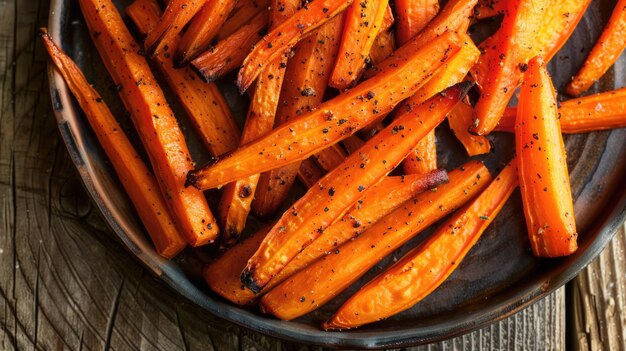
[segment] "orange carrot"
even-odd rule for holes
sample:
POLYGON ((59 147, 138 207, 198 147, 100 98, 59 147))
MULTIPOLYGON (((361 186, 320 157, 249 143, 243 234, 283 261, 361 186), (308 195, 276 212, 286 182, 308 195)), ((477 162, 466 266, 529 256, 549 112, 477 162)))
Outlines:
POLYGON ((267 11, 263 11, 258 13, 255 17, 232 34, 218 42, 215 47, 211 48, 190 63, 206 82, 213 82, 241 66, 246 56, 252 48, 262 37, 263 29, 267 26, 269 15, 267 11))
POLYGON ((205 4, 207 0, 170 0, 164 13, 159 23, 147 36, 144 45, 149 56, 155 57, 163 51, 168 51, 167 47, 173 43, 178 35, 192 18, 196 15, 205 4))
POLYGON ((356 238, 339 247, 333 252, 292 276, 266 294, 261 300, 261 308, 281 319, 289 320, 308 313, 329 301, 356 281, 379 261, 425 229, 470 200, 488 184, 491 178, 487 169, 479 161, 471 161, 462 167, 449 173, 449 183, 438 187, 436 191, 424 193, 409 201, 383 218, 356 238))
POLYGON ((504 13, 507 8, 507 0, 479 0, 474 11, 475 18, 479 20, 496 16, 504 13))
MULTIPOLYGON (((240 135, 239 128, 234 120, 227 104, 217 86, 213 84, 207 84, 197 79, 194 73, 189 68, 175 69, 170 55, 166 52, 160 54, 154 58, 157 68, 179 100, 200 136, 207 149, 214 157, 233 150, 238 146, 240 135)), ((145 35, 157 25, 161 14, 159 3, 155 0, 135 0, 130 6, 126 8, 126 12, 141 33, 145 35)))
POLYGON ((323 329, 350 329, 387 318, 411 307, 426 297, 438 287, 452 274, 498 214, 518 184, 516 166, 513 160, 472 203, 457 212, 443 224, 439 226, 435 233, 423 244, 408 253, 397 262, 363 287, 354 295, 344 303, 329 321, 323 324, 323 329))
POLYGON ((469 105, 465 103, 457 105, 447 118, 451 130, 456 137, 463 145, 469 156, 474 156, 484 154, 490 152, 491 146, 490 141, 484 136, 480 136, 469 133, 469 127, 471 126, 472 120, 473 108, 469 105))
MULTIPOLYGON (((561 103, 559 110, 559 120, 562 133, 568 134, 579 133, 584 133, 610 129, 626 127, 626 88, 616 90, 569 100, 561 103)), ((507 108, 495 131, 514 132, 514 128, 517 112, 517 108, 507 108)))
POLYGON ((193 59, 210 46, 211 42, 221 28, 224 24, 228 16, 235 6, 236 0, 215 0, 207 2, 191 21, 187 30, 178 44, 175 59, 176 66, 181 67, 187 64, 193 59))
POLYGON ((79 2, 94 43, 115 83, 120 87, 120 95, 133 121, 149 157, 162 193, 181 232, 190 245, 195 246, 203 245, 214 241, 218 234, 218 228, 203 193, 195 189, 185 188, 185 176, 194 166, 182 133, 161 89, 154 78, 144 57, 138 53, 140 46, 135 42, 111 0, 80 0, 79 2))
POLYGON ((339 145, 335 144, 313 155, 314 160, 321 166, 321 168, 328 172, 332 171, 335 168, 344 161, 347 155, 341 148, 339 145))
POLYGON ((573 203, 563 141, 557 115, 557 106, 556 95, 550 78, 542 60, 535 58, 530 61, 521 89, 515 130, 516 146, 519 157, 519 172, 521 193, 531 246, 535 255, 542 257, 554 257, 570 255, 577 250, 577 236, 573 203))
POLYGON ((41 31, 45 46, 52 60, 80 105, 105 152, 112 163, 113 167, 153 242, 158 253, 165 258, 175 257, 187 244, 179 234, 162 195, 158 190, 158 185, 154 177, 141 159, 99 94, 88 82, 78 67, 52 40, 48 34, 47 29, 42 27, 41 31))
POLYGON ((388 4, 388 0, 365 0, 352 2, 351 6, 347 9, 344 28, 339 53, 329 84, 334 87, 340 89, 346 89, 352 87, 360 77, 366 66, 366 60, 383 23, 388 4))
POLYGON ((388 30, 379 32, 369 53, 372 64, 377 64, 383 61, 389 57, 396 49, 396 43, 394 34, 392 30, 388 30))
POLYGON ((308 188, 310 188, 317 184, 317 183, 325 174, 317 165, 312 159, 306 159, 301 162, 297 175, 299 180, 308 188))
POLYGON ((439 11, 439 0, 395 0, 395 6, 398 20, 397 21, 396 35, 399 43, 402 45, 408 41, 424 29, 429 22, 436 16, 439 11))
POLYGON ((364 145, 358 152, 347 157, 344 162, 324 177, 302 197, 279 219, 248 264, 242 274, 242 282, 253 291, 258 291, 292 259, 322 233, 327 227, 344 213, 353 204, 362 198, 364 191, 376 183, 396 167, 422 137, 442 121, 445 116, 464 96, 471 85, 466 83, 448 89, 414 109, 414 113, 396 120, 364 145))
POLYGON ((261 12, 268 13, 269 0, 239 0, 231 14, 231 15, 217 34, 216 39, 221 40, 231 36, 234 33, 247 24, 261 12))
POLYGON ((603 32, 578 73, 566 87, 566 92, 571 95, 577 96, 588 90, 595 82, 601 78, 604 74, 615 62, 626 47, 626 0, 619 0, 603 32))
POLYGON ((369 80, 323 104, 316 110, 285 123, 255 142, 247 144, 231 154, 224 157, 218 162, 188 174, 188 183, 200 189, 214 188, 235 180, 282 166, 306 158, 314 153, 347 137, 373 120, 379 115, 390 112, 398 103, 415 92, 430 75, 432 71, 437 69, 457 53, 461 44, 459 35, 447 32, 425 45, 401 62, 394 68, 369 80))
POLYGON ((357 136, 353 135, 343 140, 342 142, 344 146, 348 152, 348 154, 351 154, 355 152, 361 147, 363 146, 365 142, 357 136))

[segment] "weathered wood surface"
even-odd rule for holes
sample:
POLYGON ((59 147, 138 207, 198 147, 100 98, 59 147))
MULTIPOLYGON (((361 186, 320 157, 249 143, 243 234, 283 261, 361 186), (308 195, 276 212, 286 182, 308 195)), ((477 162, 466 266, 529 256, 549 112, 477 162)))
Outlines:
MULTIPOLYGON (((45 78, 46 60, 35 34, 37 27, 46 23, 48 8, 47 0, 0 0, 0 225, 0 350, 247 350, 318 349, 313 347, 284 343, 238 327, 205 313, 178 296, 154 278, 133 259, 114 238, 85 193, 56 130, 45 78)), ((574 339, 577 345, 601 350, 601 343, 614 349, 624 346, 624 251, 626 235, 623 231, 620 238, 575 283, 574 296, 578 296, 579 328, 574 339)), ((566 346, 565 291, 561 290, 515 316, 477 332, 419 349, 468 350, 488 349, 561 350, 566 346)))

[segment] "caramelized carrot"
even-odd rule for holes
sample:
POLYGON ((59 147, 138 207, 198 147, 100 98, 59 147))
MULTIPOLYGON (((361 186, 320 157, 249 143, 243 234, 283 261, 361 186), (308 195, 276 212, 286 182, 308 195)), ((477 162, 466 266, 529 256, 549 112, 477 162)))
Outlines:
POLYGON ((324 172, 317 165, 313 160, 309 158, 302 161, 299 168, 297 176, 300 181, 308 188, 312 187, 324 176, 324 172))
MULTIPOLYGON (((234 120, 227 104, 217 86, 213 84, 207 84, 197 79, 194 73, 188 68, 175 69, 171 57, 168 53, 162 53, 154 58, 157 68, 179 100, 197 131, 207 149, 214 157, 233 150, 238 146, 240 135, 239 128, 234 120)), ((126 8, 126 12, 141 33, 145 35, 157 25, 161 14, 159 3, 155 0, 135 0, 130 6, 126 8)), ((175 49, 175 43, 171 49, 175 49)))
MULTIPOLYGON (((569 100, 561 103, 559 109, 559 120, 562 133, 568 134, 579 133, 584 133, 610 129, 626 127, 626 88, 616 90, 569 100)), ((514 128, 517 112, 517 108, 507 108, 495 131, 514 132, 514 128)))
POLYGON ((369 53, 370 59, 372 63, 377 64, 383 61, 389 57, 396 49, 396 43, 394 34, 392 30, 387 30, 379 32, 369 53))
POLYGON ((474 17, 479 20, 496 16, 502 14, 506 11, 507 7, 507 0, 479 0, 474 11, 474 17))
POLYGON ((429 22, 436 16, 439 11, 439 0, 395 0, 395 6, 398 20, 397 21, 396 35, 399 43, 402 45, 408 41, 424 29, 429 22))
POLYGON ((232 34, 218 42, 215 47, 211 48, 190 63, 206 82, 213 82, 241 66, 246 56, 252 48, 262 37, 263 30, 267 26, 269 15, 267 11, 261 11, 251 21, 247 23, 232 34))
POLYGON ((189 184, 201 189, 214 188, 235 180, 282 166, 306 158, 314 153, 347 137, 373 120, 379 115, 390 112, 400 101, 414 93, 435 70, 456 54, 461 44, 461 39, 457 34, 448 32, 425 45, 401 62, 394 68, 369 80, 323 104, 316 110, 292 120, 276 128, 258 141, 246 145, 231 154, 224 157, 217 163, 189 173, 187 178, 189 184))
POLYGON ((516 147, 518 154, 520 185, 531 246, 535 255, 541 257, 554 257, 570 255, 577 250, 577 236, 573 203, 563 141, 557 115, 557 104, 555 91, 542 59, 535 58, 530 61, 521 89, 515 129, 516 147))
POLYGON ((323 329, 349 329, 384 319, 412 307, 435 290, 452 274, 498 214, 518 184, 517 171, 513 160, 472 203, 457 212, 437 229, 435 233, 423 244, 408 253, 397 262, 363 287, 345 302, 328 322, 323 324, 323 329))
POLYGON ((334 251, 295 274, 267 293, 261 300, 261 309, 281 319, 288 320, 296 318, 317 308, 329 301, 356 281, 379 261, 425 229, 458 208, 477 194, 488 184, 491 178, 487 169, 479 161, 471 161, 460 168, 449 173, 449 183, 441 186, 434 191, 420 194, 383 218, 356 238, 339 247, 334 251))
POLYGON ((578 73, 566 87, 566 92, 573 96, 577 96, 588 90, 595 82, 601 78, 604 74, 615 62, 626 47, 626 0, 619 0, 616 5, 610 18, 603 32, 578 73))
POLYGON ((234 33, 247 24, 261 12, 268 13, 269 0, 239 0, 232 13, 218 33, 215 39, 222 40, 230 36, 234 33))
POLYGON ((355 152, 361 147, 363 146, 365 142, 357 136, 353 135, 343 140, 342 142, 344 146, 348 152, 348 154, 351 154, 355 152))
POLYGON ((366 60, 382 25, 388 5, 388 0, 365 0, 361 1, 354 1, 346 12, 345 23, 339 53, 329 84, 334 87, 340 89, 346 89, 352 87, 357 81, 366 67, 366 60))
POLYGON ((186 242, 179 234, 162 195, 158 190, 158 185, 154 177, 141 159, 99 94, 88 82, 78 67, 52 40, 48 34, 47 29, 43 28, 41 30, 43 40, 50 57, 80 105, 105 152, 110 160, 115 171, 153 242, 158 253, 165 258, 171 258, 175 256, 186 246, 186 242))
POLYGON ((176 52, 175 62, 179 68, 187 64, 193 59, 210 46, 211 42, 221 28, 224 24, 228 16, 235 6, 236 0, 214 0, 212 1, 207 1, 202 8, 191 21, 187 30, 178 44, 176 52))
POLYGON ((241 92, 246 91, 250 85, 257 77, 268 63, 276 59, 285 54, 303 37, 327 22, 332 18, 345 10, 353 0, 317 0, 309 3, 288 19, 272 29, 255 47, 251 53, 247 56, 238 75, 237 84, 241 92))
POLYGON ((207 0, 170 0, 164 13, 159 23, 147 36, 144 45, 149 56, 155 57, 163 51, 168 51, 167 47, 173 43, 178 35, 192 18, 196 15, 205 4, 207 0))
POLYGON ((321 168, 328 172, 332 171, 335 168, 344 161, 347 155, 341 148, 339 145, 335 144, 313 155, 314 160, 321 166, 321 168))
POLYGON ((445 116, 464 96, 471 85, 461 84, 448 89, 414 109, 414 113, 396 120, 364 145, 358 152, 347 157, 344 162, 324 177, 302 197, 279 219, 248 264, 242 274, 242 282, 253 291, 258 291, 291 260, 321 234, 328 226, 342 215, 352 205, 364 196, 363 192, 376 183, 396 167, 422 137, 442 121, 445 116))
POLYGON ((138 53, 140 46, 135 42, 111 0, 80 0, 79 3, 94 43, 115 83, 120 87, 120 96, 130 114, 149 157, 162 193, 181 232, 190 245, 195 246, 203 245, 214 241, 218 234, 218 228, 202 192, 184 186, 186 174, 193 169, 193 163, 182 133, 161 89, 154 78, 144 57, 138 53))
POLYGON ((457 105, 447 118, 451 130, 456 137, 463 145, 469 156, 474 156, 484 154, 490 152, 491 148, 491 145, 488 139, 484 136, 475 135, 468 132, 472 122, 473 108, 469 105, 465 103, 462 103, 457 105))

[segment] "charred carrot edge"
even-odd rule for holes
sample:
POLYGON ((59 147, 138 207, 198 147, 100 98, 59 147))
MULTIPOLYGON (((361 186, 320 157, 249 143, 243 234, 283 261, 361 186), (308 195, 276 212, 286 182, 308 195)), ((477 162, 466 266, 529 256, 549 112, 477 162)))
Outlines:
POLYGON ((385 73, 364 82, 353 89, 338 96, 322 104, 318 109, 290 121, 276 128, 258 141, 246 145, 224 157, 217 163, 189 173, 187 179, 189 184, 201 189, 215 188, 235 180, 301 160, 326 147, 344 139, 366 125, 380 115, 390 112, 400 101, 416 92, 427 78, 450 58, 455 56, 461 45, 461 36, 448 32, 423 46, 394 68, 385 73))
POLYGON ((167 207, 166 203, 158 189, 158 185, 154 177, 141 159, 98 92, 90 85, 78 67, 51 39, 46 28, 42 28, 40 32, 49 55, 83 110, 89 123, 112 164, 114 169, 137 211, 140 218, 152 240, 158 253, 165 258, 175 257, 187 244, 179 234, 167 207))
POLYGON ((310 265, 271 290, 262 298, 260 303, 262 310, 281 319, 289 320, 305 314, 323 305, 356 281, 379 261, 425 229, 461 206, 485 188, 491 179, 489 172, 480 161, 471 161, 460 168, 449 173, 449 183, 442 185, 434 191, 420 194, 383 218, 356 238, 337 248, 337 250, 310 265))
POLYGON ((447 118, 450 128, 450 129, 458 140, 462 143, 469 156, 474 156, 484 154, 491 151, 491 142, 484 136, 480 136, 469 133, 469 128, 472 122, 473 108, 469 105, 465 103, 462 103, 457 105, 447 118))
POLYGON ((518 155, 520 185, 524 210, 531 246, 535 255, 541 257, 554 257, 570 255, 577 250, 577 236, 573 202, 566 160, 565 150, 557 115, 557 103, 555 91, 543 61, 539 58, 535 58, 530 61, 521 89, 515 129, 516 148, 518 155))
POLYGON ((396 0, 395 5, 397 16, 397 23, 396 34, 399 44, 402 45, 408 41, 424 29, 429 22, 434 18, 435 18, 439 11, 439 0, 396 0))
POLYGON ((222 40, 230 36, 241 28, 247 24, 261 12, 268 13, 269 0, 239 0, 231 14, 218 33, 216 37, 217 40, 222 40))
POLYGON ((504 13, 507 7, 507 0, 479 0, 475 8, 474 13, 474 18, 478 20, 484 19, 496 16, 504 13))
POLYGON ((423 244, 408 253, 392 266, 364 286, 344 303, 329 321, 323 324, 323 329, 350 329, 384 319, 412 307, 434 291, 452 274, 498 214, 518 185, 517 172, 514 161, 509 164, 473 202, 457 212, 437 229, 435 233, 423 244))
MULTIPOLYGON (((275 61, 267 65, 257 80, 240 141, 241 145, 250 143, 272 130, 275 122, 275 115, 277 109, 287 61, 287 57, 278 57, 275 61)), ((237 180, 227 185, 223 190, 219 206, 220 218, 224 233, 222 243, 227 246, 233 244, 238 238, 245 227, 260 176, 260 172, 237 180)), ((274 20, 280 21, 285 20, 291 15, 296 12, 300 4, 299 0, 277 0, 273 11, 274 20)), ((279 21, 276 25, 280 25, 279 21)))
POLYGON ((215 47, 211 48, 192 61, 191 64, 202 78, 208 82, 213 82, 241 66, 246 56, 257 42, 262 38, 264 28, 267 26, 269 15, 267 11, 259 12, 249 23, 247 23, 231 35, 217 43, 215 47))
POLYGON ((323 178, 283 214, 249 262, 242 274, 242 282, 253 291, 257 292, 290 261, 322 233, 328 226, 342 215, 352 205, 364 196, 363 192, 379 181, 398 165, 422 137, 440 123, 448 112, 464 97, 471 84, 465 83, 448 89, 414 109, 414 113, 405 116, 396 120, 364 145, 358 152, 349 156, 337 167, 323 178))
POLYGON ((365 1, 354 1, 346 11, 344 28, 338 56, 329 83, 329 85, 338 89, 346 89, 352 87, 361 76, 366 67, 366 59, 370 55, 370 51, 381 28, 388 4, 388 0, 369 0, 365 1))
POLYGON ((182 67, 186 65, 193 59, 210 46, 211 42, 224 24, 228 16, 235 6, 236 0, 216 0, 212 1, 207 1, 200 11, 194 17, 191 21, 188 28, 178 43, 174 61, 178 67, 182 67))
POLYGON ((342 142, 348 153, 349 154, 356 152, 359 148, 363 146, 365 142, 357 136, 353 135, 343 140, 342 142))
MULTIPOLYGON (((168 53, 162 53, 154 58, 157 68, 177 97, 200 136, 202 141, 209 152, 215 157, 236 149, 239 144, 240 134, 239 128, 232 116, 231 112, 218 87, 214 84, 208 84, 196 78, 195 73, 188 68, 175 69, 171 57, 168 53)), ((161 15, 160 7, 156 0, 136 0, 125 11, 142 34, 148 33, 158 22, 161 15)), ((171 50, 176 50, 174 44, 171 50)))
MULTIPOLYGON (((622 88, 617 90, 591 95, 562 102, 559 108, 559 120, 562 133, 568 134, 594 132, 595 131, 626 127, 626 88, 622 88)), ((517 112, 517 108, 507 108, 495 131, 514 132, 514 128, 517 112)))
POLYGON ((168 51, 166 48, 173 43, 178 35, 189 22, 200 10, 205 4, 207 0, 170 0, 159 23, 147 36, 144 45, 149 56, 155 57, 163 51, 168 51))
POLYGON ((270 62, 287 53, 302 37, 318 28, 335 16, 342 12, 351 4, 353 0, 316 0, 308 4, 297 12, 292 16, 273 29, 258 43, 250 54, 246 58, 238 75, 237 84, 241 92, 245 92, 253 81, 257 78, 265 66, 270 62))
POLYGON ((347 156, 347 154, 343 151, 339 145, 335 144, 313 155, 314 160, 320 165, 322 169, 328 172, 332 171, 335 168, 344 161, 347 156))
POLYGON ((138 53, 140 45, 135 42, 111 0, 79 0, 80 5, 95 45, 114 82, 120 87, 120 96, 130 114, 140 137, 151 161, 156 178, 173 217, 179 227, 181 233, 191 246, 197 246, 207 244, 215 240, 218 234, 218 227, 202 192, 184 186, 186 173, 193 169, 193 163, 183 135, 161 89, 151 72, 145 58, 138 53))
MULTIPOLYGON (((281 99, 276 114, 276 125, 280 125, 297 116, 316 109, 322 101, 328 84, 328 80, 337 54, 341 31, 343 27, 343 16, 340 15, 331 20, 296 45, 294 49, 294 55, 287 66, 285 77, 281 92, 281 99)), ((298 162, 263 173, 259 181, 262 186, 258 187, 252 206, 254 213, 261 216, 265 216, 277 210, 287 197, 299 170, 298 162)))
POLYGON ((317 183, 325 174, 320 168, 311 158, 303 160, 300 165, 297 176, 300 181, 308 188, 310 188, 317 184, 317 183))
POLYGON ((601 78, 604 74, 615 62, 626 47, 626 0, 618 1, 612 14, 600 37, 588 56, 579 72, 573 78, 566 88, 566 92, 573 96, 577 96, 588 90, 595 82, 601 78))

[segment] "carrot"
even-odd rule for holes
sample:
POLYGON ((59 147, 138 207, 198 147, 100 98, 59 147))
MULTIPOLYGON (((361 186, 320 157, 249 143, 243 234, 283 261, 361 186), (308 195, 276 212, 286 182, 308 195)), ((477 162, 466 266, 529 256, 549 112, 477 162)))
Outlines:
POLYGON ((175 257, 187 244, 179 234, 167 207, 166 203, 158 189, 158 185, 154 177, 145 165, 97 91, 90 85, 78 67, 51 39, 46 28, 41 28, 41 32, 43 40, 50 57, 80 105, 105 152, 110 160, 113 167, 147 231, 158 253, 165 258, 175 257))
POLYGON ((396 43, 394 34, 392 30, 387 30, 379 32, 369 53, 370 59, 373 64, 376 64, 381 62, 388 58, 396 49, 396 43))
POLYGON ((236 0, 214 0, 212 1, 207 1, 202 8, 191 21, 188 28, 179 43, 177 49, 175 57, 175 62, 178 67, 185 66, 193 59, 210 46, 211 42, 221 28, 224 24, 228 16, 235 6, 236 0))
POLYGON ((266 294, 260 301, 261 309, 281 319, 290 320, 310 312, 329 301, 357 280, 379 261, 425 229, 470 200, 486 186, 491 178, 487 169, 478 161, 471 161, 460 168, 449 173, 449 183, 438 187, 436 191, 420 194, 383 218, 356 238, 339 247, 333 252, 292 276, 266 294))
POLYGON ((347 10, 344 28, 339 53, 329 84, 333 87, 340 89, 346 89, 352 87, 360 77, 366 67, 366 60, 382 25, 385 14, 388 4, 388 0, 364 0, 362 1, 354 1, 347 10))
POLYGON ((626 47, 626 0, 619 0, 616 5, 610 18, 603 32, 588 56, 579 72, 573 78, 566 88, 566 92, 573 96, 577 96, 588 90, 595 82, 601 78, 604 74, 615 62, 626 47))
POLYGON ((306 159, 301 162, 297 175, 299 180, 308 188, 310 188, 317 184, 318 181, 324 176, 324 172, 317 165, 312 159, 306 159))
POLYGON ((324 177, 302 197, 279 219, 248 264, 242 274, 242 282, 253 291, 258 291, 292 259, 322 233, 329 225, 343 214, 353 204, 362 198, 364 191, 376 183, 396 167, 422 137, 442 121, 445 116, 466 93, 471 85, 467 83, 452 87, 414 109, 414 113, 396 120, 364 145, 358 152, 347 157, 344 162, 324 177))
POLYGON ((168 46, 172 44, 178 35, 192 18, 196 15, 205 4, 207 0, 170 0, 162 17, 158 25, 150 32, 146 38, 144 45, 149 56, 155 57, 163 51, 168 51, 168 46))
POLYGON ((241 92, 246 91, 250 85, 259 75, 265 66, 270 62, 285 54, 303 37, 321 26, 332 18, 345 10, 353 0, 316 0, 309 3, 288 19, 272 29, 255 47, 251 53, 247 56, 238 75, 237 84, 241 92))
POLYGON ((396 31, 397 40, 401 45, 407 42, 425 28, 428 23, 436 16, 439 11, 439 0, 396 0, 395 5, 398 21, 396 31))
POLYGON ((406 97, 414 93, 431 74, 435 70, 456 54, 460 46, 460 37, 453 33, 445 33, 416 51, 393 69, 366 81, 354 88, 322 104, 318 109, 290 121, 278 127, 256 142, 250 143, 223 158, 218 162, 188 174, 188 183, 200 189, 214 188, 235 180, 282 166, 306 158, 314 153, 347 137, 373 120, 379 115, 387 113, 406 97))
POLYGON ((569 0, 561 1, 539 0, 510 0, 501 28, 491 37, 481 44, 484 51, 472 72, 474 78, 481 91, 480 97, 475 107, 475 119, 472 128, 473 133, 482 135, 490 133, 496 126, 515 90, 521 81, 523 72, 529 59, 538 55, 543 55, 548 60, 555 54, 570 36, 589 4, 591 0, 569 0))
POLYGON ((469 127, 471 126, 472 120, 473 109, 469 104, 463 103, 457 105, 447 118, 451 130, 456 137, 463 145, 469 156, 474 156, 484 154, 490 152, 491 148, 491 142, 484 136, 480 136, 469 133, 469 127))
POLYGON ((208 82, 213 82, 241 66, 247 54, 262 37, 264 28, 267 26, 269 15, 267 11, 261 11, 251 20, 229 36, 219 41, 216 45, 205 52, 192 61, 191 64, 202 78, 208 82))
POLYGON ((314 160, 321 166, 321 168, 328 172, 332 171, 335 168, 344 161, 347 156, 345 152, 341 148, 339 145, 335 144, 313 155, 314 160))
MULTIPOLYGON (((272 130, 275 122, 275 115, 277 108, 287 62, 287 58, 279 57, 275 61, 266 66, 261 76, 256 80, 256 85, 240 141, 241 145, 250 143, 272 130)), ((229 245, 235 242, 245 227, 246 221, 251 209, 251 204, 255 194, 260 174, 253 174, 230 183, 224 189, 221 196, 219 208, 220 219, 224 231, 223 240, 223 245, 229 245)), ((297 11, 300 0, 273 0, 273 9, 272 14, 277 25, 297 11)))
POLYGON ((218 228, 202 192, 184 186, 184 177, 194 166, 182 133, 160 87, 151 72, 145 58, 138 53, 140 46, 135 42, 111 0, 80 0, 79 3, 94 43, 115 83, 120 87, 120 96, 130 114, 140 137, 151 161, 156 178, 170 210, 182 234, 191 246, 203 245, 214 241, 218 234, 218 228))
MULTIPOLYGON (((164 52, 154 58, 157 68, 179 100, 200 136, 202 141, 209 152, 214 156, 218 156, 234 149, 238 146, 240 135, 239 128, 233 118, 229 108, 218 87, 213 84, 207 84, 197 79, 194 73, 188 68, 175 69, 170 55, 164 52)), ((126 8, 126 12, 138 29, 144 35, 157 25, 161 14, 159 3, 155 0, 135 0, 130 6, 126 8)), ((175 43, 171 50, 175 50, 175 43)))
POLYGON ((507 0, 479 0, 474 11, 474 17, 478 20, 484 19, 496 16, 502 14, 506 11, 507 7, 507 0))
POLYGON ((231 14, 218 33, 215 39, 222 40, 230 36, 248 23, 260 13, 262 12, 266 13, 269 5, 269 0, 239 0, 231 14))
MULTIPOLYGON (((559 109, 559 120, 562 133, 568 134, 579 133, 584 133, 610 129, 626 127, 626 88, 616 90, 569 100, 561 103, 559 109)), ((517 108, 507 108, 495 131, 514 132, 514 128, 517 112, 517 108)))
MULTIPOLYGON (((275 277, 266 286, 263 291, 268 291, 296 272, 307 266, 318 258, 335 249, 340 245, 363 232, 386 214, 392 211, 417 194, 447 181, 447 174, 440 170, 429 176, 415 176, 387 177, 366 191, 362 199, 356 204, 339 220, 326 229, 323 234, 297 256, 275 277)), ((239 276, 247 261, 261 245, 262 239, 267 234, 267 230, 262 233, 255 234, 253 239, 247 239, 240 245, 233 248, 226 253, 214 264, 205 270, 206 275, 212 289, 231 301, 238 304, 247 304, 254 299, 259 296, 248 289, 239 289, 242 285, 239 276)))
POLYGON ((323 324, 323 329, 350 329, 387 318, 411 307, 426 297, 442 284, 455 270, 495 218, 518 185, 515 161, 512 161, 474 201, 463 209, 458 211, 437 229, 435 233, 423 244, 408 253, 397 262, 363 287, 345 302, 328 322, 323 324))
POLYGON ((555 92, 550 78, 543 62, 540 58, 535 58, 530 61, 521 89, 515 129, 516 148, 519 156, 519 172, 521 193, 531 246, 535 255, 541 257, 554 257, 570 255, 577 250, 577 236, 572 195, 567 167, 565 150, 557 115, 557 104, 555 92))
POLYGON ((348 152, 348 154, 351 154, 355 152, 361 147, 363 146, 365 142, 357 136, 353 135, 343 140, 342 142, 344 146, 348 152))

